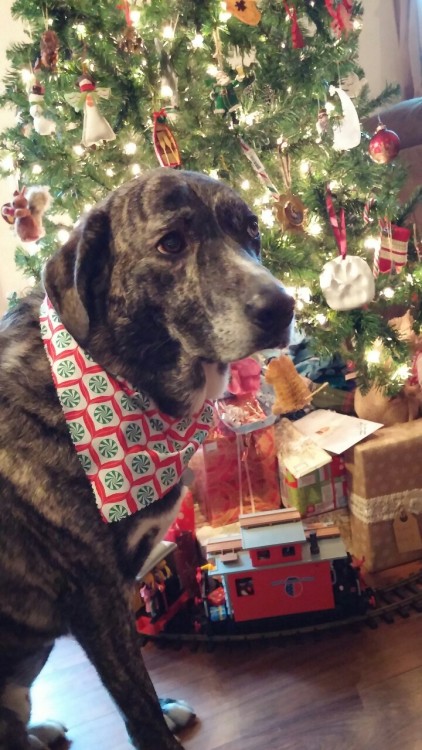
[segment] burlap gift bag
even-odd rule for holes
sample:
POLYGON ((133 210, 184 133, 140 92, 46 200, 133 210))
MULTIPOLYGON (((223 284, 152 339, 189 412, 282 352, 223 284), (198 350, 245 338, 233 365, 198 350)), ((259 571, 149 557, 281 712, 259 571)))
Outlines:
POLYGON ((403 564, 422 557, 422 419, 381 429, 346 452, 344 456, 350 493, 349 500, 351 535, 351 552, 359 559, 364 558, 366 570, 373 572, 403 564))

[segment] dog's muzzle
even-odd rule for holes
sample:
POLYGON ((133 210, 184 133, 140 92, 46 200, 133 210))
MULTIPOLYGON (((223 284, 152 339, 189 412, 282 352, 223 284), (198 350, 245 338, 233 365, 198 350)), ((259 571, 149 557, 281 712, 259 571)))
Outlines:
POLYGON ((277 346, 283 347, 288 344, 291 324, 294 316, 294 309, 295 303, 293 298, 287 294, 281 284, 269 283, 261 286, 252 296, 246 304, 246 313, 249 320, 258 330, 258 340, 259 348, 267 348, 277 346))

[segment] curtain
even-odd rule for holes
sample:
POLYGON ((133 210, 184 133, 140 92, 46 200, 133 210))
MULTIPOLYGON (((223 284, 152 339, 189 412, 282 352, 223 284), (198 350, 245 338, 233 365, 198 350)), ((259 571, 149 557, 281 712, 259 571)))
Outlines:
POLYGON ((394 0, 394 10, 399 42, 400 70, 400 83, 404 100, 416 97, 422 97, 422 0, 394 0))

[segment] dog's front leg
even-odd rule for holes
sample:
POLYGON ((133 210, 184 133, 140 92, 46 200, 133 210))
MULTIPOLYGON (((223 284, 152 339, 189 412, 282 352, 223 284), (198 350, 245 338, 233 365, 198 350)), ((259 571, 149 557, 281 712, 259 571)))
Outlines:
POLYGON ((136 631, 134 620, 121 587, 121 582, 110 581, 99 583, 97 578, 95 585, 83 590, 72 599, 69 612, 71 631, 84 649, 97 671, 103 683, 115 701, 125 721, 127 730, 133 744, 137 750, 182 750, 182 746, 166 726, 157 696, 142 659, 139 638, 136 631))

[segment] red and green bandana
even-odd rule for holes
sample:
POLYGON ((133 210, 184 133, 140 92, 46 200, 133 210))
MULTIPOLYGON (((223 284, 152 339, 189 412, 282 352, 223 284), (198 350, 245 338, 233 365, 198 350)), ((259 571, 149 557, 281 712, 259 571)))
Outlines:
POLYGON ((113 377, 92 360, 89 354, 81 348, 62 324, 47 296, 41 307, 40 318, 41 334, 52 371, 53 379, 75 449, 92 486, 97 505, 105 522, 121 520, 163 497, 179 480, 189 460, 205 439, 213 422, 213 410, 210 402, 205 402, 201 411, 191 418, 175 419, 160 412, 149 397, 136 391, 123 379, 113 377))

